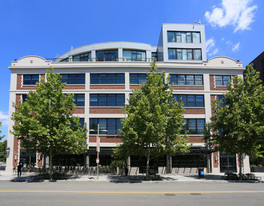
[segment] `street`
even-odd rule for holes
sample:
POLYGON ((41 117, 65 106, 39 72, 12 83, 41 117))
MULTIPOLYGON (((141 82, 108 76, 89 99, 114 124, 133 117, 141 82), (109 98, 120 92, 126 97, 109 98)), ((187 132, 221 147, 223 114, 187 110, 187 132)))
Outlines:
POLYGON ((179 205, 183 206, 200 205, 206 206, 213 205, 230 205, 234 206, 249 205, 263 205, 264 199, 264 183, 239 183, 217 182, 158 182, 136 183, 120 183, 98 182, 88 182, 66 181, 33 183, 21 182, 0 181, 0 206, 11 205, 61 205, 65 206, 80 205, 124 205, 128 206, 133 205, 179 205))

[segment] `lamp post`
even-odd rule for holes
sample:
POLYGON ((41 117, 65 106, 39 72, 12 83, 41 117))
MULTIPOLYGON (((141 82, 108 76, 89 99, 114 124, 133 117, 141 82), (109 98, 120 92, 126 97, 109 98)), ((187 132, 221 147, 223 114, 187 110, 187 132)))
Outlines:
MULTIPOLYGON (((100 177, 98 177, 99 175, 99 165, 100 159, 99 161, 100 147, 100 138, 99 134, 100 136, 100 128, 98 123, 97 128, 97 136, 96 141, 97 145, 96 146, 97 156, 96 160, 97 166, 97 179, 100 177)), ((94 129, 90 129, 90 131, 95 131, 94 129)), ((106 130, 101 130, 102 131, 108 131, 106 130)))

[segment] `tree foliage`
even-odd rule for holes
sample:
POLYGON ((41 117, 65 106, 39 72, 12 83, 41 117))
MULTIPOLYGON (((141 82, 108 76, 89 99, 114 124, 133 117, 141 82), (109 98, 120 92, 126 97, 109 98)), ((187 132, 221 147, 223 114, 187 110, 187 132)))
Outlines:
POLYGON ((0 162, 6 162, 6 154, 7 140, 6 140, 2 142, 0 142, 0 162))
POLYGON ((169 77, 165 79, 165 72, 159 73, 155 60, 151 65, 150 71, 147 75, 147 81, 141 84, 141 89, 135 89, 129 99, 129 104, 125 104, 125 111, 126 117, 122 121, 122 126, 121 133, 123 144, 118 148, 116 150, 115 154, 126 158, 129 155, 134 154, 146 157, 147 161, 146 166, 146 175, 148 179, 149 162, 151 158, 156 158, 162 155, 188 151, 187 142, 188 142, 185 135, 180 135, 180 132, 184 123, 182 103, 173 98, 169 83, 169 77))
POLYGON ((52 157, 57 154, 68 152, 73 153, 78 153, 83 152, 86 147, 85 143, 87 130, 86 127, 80 129, 79 117, 73 116, 72 112, 75 108, 75 106, 72 94, 64 94, 62 91, 65 85, 66 84, 61 84, 61 76, 58 74, 54 74, 51 67, 47 72, 47 80, 42 79, 40 83, 37 82, 36 91, 30 91, 25 102, 15 105, 16 112, 12 114, 12 118, 16 123, 13 127, 12 133, 21 141, 21 146, 26 148, 27 150, 41 153, 49 156, 50 175, 52 172, 52 157))
MULTIPOLYGON (((4 136, 5 138, 5 135, 1 136, 2 131, 0 129, 0 141, 4 136)), ((2 124, 0 121, 0 128, 2 124)))
POLYGON ((230 83, 228 86, 228 92, 224 95, 223 102, 215 100, 213 104, 213 111, 215 114, 211 119, 211 123, 206 127, 208 132, 205 132, 205 137, 210 145, 215 145, 217 150, 235 154, 239 154, 240 160, 240 169, 239 173, 242 174, 241 165, 242 167, 242 155, 245 154, 251 156, 256 156, 260 155, 259 149, 263 143, 264 125, 263 119, 264 111, 264 98, 263 87, 259 78, 259 74, 253 69, 252 65, 248 65, 246 72, 245 79, 236 76, 233 79, 234 84, 230 83))

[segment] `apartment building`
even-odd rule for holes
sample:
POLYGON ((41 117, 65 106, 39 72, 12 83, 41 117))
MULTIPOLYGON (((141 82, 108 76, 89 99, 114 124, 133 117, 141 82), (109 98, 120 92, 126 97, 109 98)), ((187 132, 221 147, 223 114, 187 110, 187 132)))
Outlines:
MULTIPOLYGON (((171 87, 176 98, 183 101, 185 126, 189 133, 188 138, 191 145, 190 154, 173 156, 169 158, 172 173, 195 173, 198 167, 203 167, 208 172, 216 173, 230 171, 237 171, 238 165, 238 158, 236 154, 213 152, 206 148, 202 131, 206 122, 209 122, 212 115, 211 101, 217 97, 220 97, 227 91, 226 86, 234 75, 242 76, 244 69, 242 63, 228 57, 217 57, 207 60, 206 53, 205 32, 204 25, 198 24, 163 24, 157 46, 142 43, 126 42, 112 42, 92 44, 73 49, 53 60, 46 59, 38 56, 25 56, 11 63, 10 105, 9 114, 15 111, 11 104, 17 101, 26 101, 26 96, 29 91, 35 89, 36 82, 45 77, 46 70, 50 67, 54 67, 54 72, 62 75, 62 82, 66 82, 65 93, 73 93, 76 106, 74 114, 79 116, 82 124, 86 124, 88 128, 87 141, 87 153, 82 155, 62 154, 54 158, 54 165, 89 166, 96 166, 96 143, 97 125, 100 124, 100 134, 101 142, 100 165, 109 165, 112 160, 113 148, 122 143, 118 129, 122 128, 121 121, 124 116, 123 108, 125 103, 128 103, 129 96, 135 88, 140 88, 140 83, 146 81, 146 72, 150 68, 150 63, 153 58, 157 59, 157 65, 160 71, 165 71, 166 75, 170 75, 171 87)), ((8 137, 8 149, 7 170, 11 171, 21 161, 26 165, 33 164, 39 168, 43 165, 43 156, 36 153, 32 154, 20 147, 20 142, 9 132, 8 137)), ((141 172, 141 164, 137 157, 131 156, 128 161, 130 174, 137 174, 141 172)), ((166 162, 166 157, 150 164, 157 167, 160 173, 165 172, 166 162)), ((243 156, 243 172, 249 172, 249 156, 243 156)), ((9 118, 9 130, 12 130, 13 121, 9 118)))

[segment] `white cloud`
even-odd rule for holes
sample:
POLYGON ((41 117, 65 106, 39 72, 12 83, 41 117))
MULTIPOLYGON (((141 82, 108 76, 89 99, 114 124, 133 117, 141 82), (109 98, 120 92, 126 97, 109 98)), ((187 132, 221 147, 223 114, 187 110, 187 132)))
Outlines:
POLYGON ((240 42, 239 42, 234 45, 233 46, 232 51, 234 52, 238 51, 240 44, 240 42))
POLYGON ((221 5, 221 7, 216 7, 215 5, 212 9, 212 12, 208 11, 205 12, 205 17, 208 22, 213 26, 217 26, 222 27, 229 25, 231 25, 235 27, 234 32, 241 30, 241 31, 250 29, 250 24, 255 20, 253 20, 255 16, 255 10, 257 9, 257 5, 251 6, 248 5, 253 1, 251 0, 222 0, 221 5))
POLYGON ((3 126, 7 126, 8 124, 8 115, 4 114, 1 110, 0 113, 0 123, 1 121, 3 126))
POLYGON ((218 48, 215 48, 215 42, 214 38, 211 38, 207 40, 206 43, 206 50, 208 54, 208 56, 212 56, 217 54, 218 52, 218 48))

